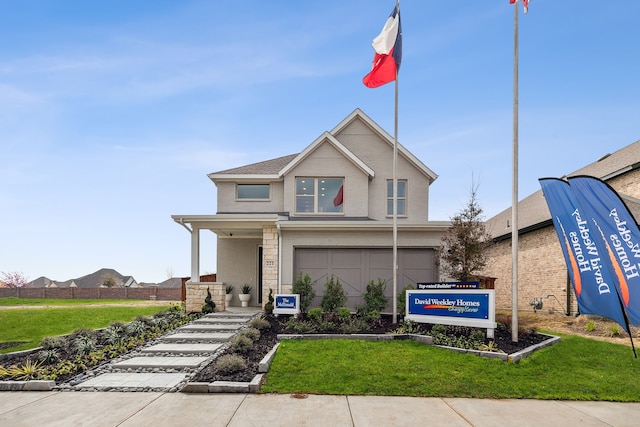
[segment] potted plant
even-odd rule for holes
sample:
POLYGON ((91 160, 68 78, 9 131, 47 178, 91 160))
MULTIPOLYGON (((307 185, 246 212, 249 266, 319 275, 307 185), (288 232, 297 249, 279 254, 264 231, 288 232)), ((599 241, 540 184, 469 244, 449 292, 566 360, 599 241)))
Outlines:
POLYGON ((232 290, 233 292, 233 285, 229 284, 226 284, 225 287, 225 292, 226 292, 225 296, 225 300, 226 306, 230 306, 231 301, 233 297, 232 290))
POLYGON ((251 297, 250 293, 252 288, 249 284, 244 284, 241 289, 242 293, 238 295, 241 302, 241 306, 244 307, 248 307, 248 303, 251 297))

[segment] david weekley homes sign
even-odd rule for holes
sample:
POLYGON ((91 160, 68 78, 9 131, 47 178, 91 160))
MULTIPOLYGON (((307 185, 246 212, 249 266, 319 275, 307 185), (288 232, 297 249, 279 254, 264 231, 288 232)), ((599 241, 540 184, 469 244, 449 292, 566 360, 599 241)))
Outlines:
POLYGON ((493 289, 448 289, 438 289, 406 290, 406 314, 405 319, 422 323, 439 324, 487 328, 487 338, 493 338, 496 326, 495 317, 495 295, 493 289))
POLYGON ((273 313, 277 315, 278 314, 298 314, 300 311, 300 294, 276 294, 274 298, 274 308, 273 313))

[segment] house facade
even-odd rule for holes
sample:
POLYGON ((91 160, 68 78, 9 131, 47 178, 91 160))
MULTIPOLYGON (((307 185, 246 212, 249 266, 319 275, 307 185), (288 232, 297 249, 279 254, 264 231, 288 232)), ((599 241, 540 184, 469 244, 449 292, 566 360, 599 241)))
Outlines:
MULTIPOLYGON (((332 130, 325 132, 299 153, 209 174, 217 189, 217 213, 212 215, 172 215, 173 220, 185 227, 191 235, 191 281, 187 283, 187 310, 199 311, 208 286, 218 306, 224 307, 224 284, 235 286, 232 305, 239 305, 237 294, 245 283, 251 286, 251 306, 263 306, 271 289, 272 293, 289 293, 298 276, 310 275, 316 292, 315 306, 319 305, 326 281, 332 277, 339 280, 348 295, 347 307, 353 308, 362 303, 361 296, 370 280, 386 280, 388 297, 393 293, 393 138, 358 108, 332 130), (200 233, 203 229, 213 231, 217 236, 217 285, 200 283, 200 233)), ((418 282, 439 280, 438 267, 435 251, 440 245, 441 237, 451 224, 447 221, 428 221, 429 188, 438 175, 398 143, 397 178, 397 203, 398 292, 406 285, 418 282)), ((390 303, 386 310, 393 311, 390 303)))
MULTIPOLYGON (((533 311, 533 300, 542 300, 544 311, 553 311, 573 315, 577 314, 577 304, 562 253, 543 193, 540 189, 518 203, 518 310, 533 311)), ((640 216, 640 140, 613 153, 605 155, 596 161, 568 175, 568 176, 587 175, 602 179, 617 191, 637 221, 640 216)), ((496 309, 512 309, 511 207, 485 222, 488 230, 491 234, 494 242, 487 252, 487 265, 482 274, 496 278, 495 283, 496 309)))

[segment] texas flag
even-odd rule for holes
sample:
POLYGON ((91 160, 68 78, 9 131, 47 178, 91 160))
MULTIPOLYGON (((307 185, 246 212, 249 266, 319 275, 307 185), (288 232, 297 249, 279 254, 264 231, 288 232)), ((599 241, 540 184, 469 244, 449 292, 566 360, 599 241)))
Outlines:
MULTIPOLYGON (((527 13, 528 11, 528 6, 529 0, 523 0, 524 13, 527 13)), ((510 0, 510 3, 513 4, 517 2, 519 0, 510 0)))
POLYGON ((364 85, 370 88, 375 88, 395 80, 400 67, 402 52, 402 35, 399 5, 397 2, 391 14, 385 23, 381 33, 373 40, 372 45, 375 51, 374 57, 371 70, 363 79, 364 85))

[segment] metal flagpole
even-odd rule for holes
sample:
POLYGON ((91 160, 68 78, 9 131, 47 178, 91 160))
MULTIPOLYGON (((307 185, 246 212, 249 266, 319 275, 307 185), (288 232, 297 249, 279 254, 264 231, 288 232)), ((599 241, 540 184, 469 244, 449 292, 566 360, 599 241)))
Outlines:
POLYGON ((517 1, 514 4, 514 83, 513 106, 513 171, 512 194, 512 327, 512 342, 518 342, 518 6, 517 1))
POLYGON ((395 109, 394 132, 393 161, 393 311, 392 322, 397 324, 397 272, 398 268, 397 261, 397 164, 398 126, 398 72, 396 68, 395 91, 395 109))

